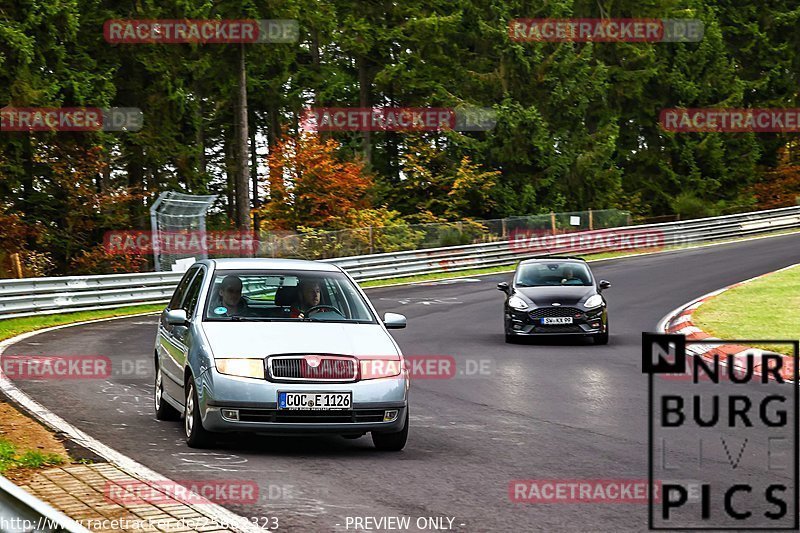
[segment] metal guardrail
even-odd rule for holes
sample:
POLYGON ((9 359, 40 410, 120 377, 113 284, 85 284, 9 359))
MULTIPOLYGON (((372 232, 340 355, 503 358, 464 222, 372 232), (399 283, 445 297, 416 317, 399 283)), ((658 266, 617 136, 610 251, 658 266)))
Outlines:
POLYGON ((4 477, 0 476, 0 530, 4 533, 60 533, 64 532, 77 533, 90 533, 90 530, 82 526, 16 485, 4 477))
MULTIPOLYGON (((348 271, 357 281, 379 280, 430 273, 455 272, 468 269, 510 265, 523 258, 535 255, 586 254, 637 248, 635 242, 647 241, 650 248, 676 247, 800 228, 800 206, 772 210, 692 220, 567 233, 547 234, 522 232, 510 235, 510 240, 468 245, 329 259, 323 261, 336 264, 348 271)), ((168 301, 182 274, 173 272, 71 277, 12 279, 0 280, 0 319, 68 311, 101 309, 168 301)))

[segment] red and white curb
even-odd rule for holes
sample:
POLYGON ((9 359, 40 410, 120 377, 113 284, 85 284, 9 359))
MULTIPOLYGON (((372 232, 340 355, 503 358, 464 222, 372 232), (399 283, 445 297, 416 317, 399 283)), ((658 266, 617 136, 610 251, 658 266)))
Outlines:
MULTIPOLYGON (((163 486, 167 484, 177 485, 176 483, 106 445, 69 423, 22 392, 0 369, 0 390, 18 406, 52 430, 63 433, 76 443, 104 458, 109 463, 119 468, 129 475, 145 483, 163 486)), ((213 503, 201 496, 187 491, 192 500, 202 506, 202 514, 213 518, 220 524, 226 524, 226 529, 239 533, 264 531, 244 517, 240 516, 217 504, 213 503)), ((0 357, 9 346, 35 335, 56 330, 90 323, 149 315, 156 313, 142 313, 60 325, 25 333, 0 342, 0 357)))
MULTIPOLYGON (((674 310, 663 318, 657 326, 657 331, 664 333, 685 335, 686 339, 692 341, 719 341, 720 339, 712 336, 696 326, 692 319, 694 312, 706 302, 724 292, 762 278, 800 265, 796 264, 743 281, 706 294, 674 310)), ((760 376, 761 368, 759 362, 762 354, 770 354, 779 355, 784 358, 780 374, 787 380, 791 380, 794 375, 793 362, 792 358, 761 349, 735 344, 730 344, 693 342, 685 347, 688 355, 700 357, 713 361, 716 355, 721 365, 726 365, 729 355, 733 361, 735 369, 740 369, 744 372, 747 368, 747 354, 752 354, 754 358, 754 374, 760 376)))

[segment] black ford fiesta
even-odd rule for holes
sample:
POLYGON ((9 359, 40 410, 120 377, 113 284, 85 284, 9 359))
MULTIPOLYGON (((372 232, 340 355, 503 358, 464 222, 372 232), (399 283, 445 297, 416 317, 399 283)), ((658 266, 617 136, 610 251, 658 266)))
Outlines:
POLYGON ((607 344, 609 337, 607 303, 601 292, 612 285, 606 280, 596 281, 587 263, 580 258, 566 257, 547 257, 521 261, 517 266, 512 283, 499 283, 497 287, 507 295, 504 307, 505 342, 512 342, 521 337, 541 335, 574 335, 591 336, 596 344, 607 344))

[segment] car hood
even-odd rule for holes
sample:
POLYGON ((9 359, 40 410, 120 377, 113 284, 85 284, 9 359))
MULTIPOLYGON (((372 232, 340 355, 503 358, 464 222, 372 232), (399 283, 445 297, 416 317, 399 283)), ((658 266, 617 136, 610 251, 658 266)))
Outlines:
POLYGON ((202 327, 214 357, 221 358, 237 357, 248 358, 262 358, 276 354, 292 353, 333 354, 359 356, 397 356, 399 352, 391 337, 379 324, 364 324, 289 322, 203 322, 202 327))
POLYGON ((594 286, 547 286, 543 287, 520 287, 516 288, 516 292, 521 294, 533 302, 538 306, 546 306, 558 303, 564 306, 571 306, 576 305, 582 300, 595 293, 596 291, 594 286))

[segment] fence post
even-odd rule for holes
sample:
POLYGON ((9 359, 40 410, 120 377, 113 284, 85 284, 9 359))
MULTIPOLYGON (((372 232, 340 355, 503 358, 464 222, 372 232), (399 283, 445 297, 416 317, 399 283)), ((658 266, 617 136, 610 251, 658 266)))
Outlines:
POLYGON ((551 224, 552 234, 555 235, 556 233, 556 220, 555 213, 553 212, 550 213, 551 219, 551 224))
POLYGON ((369 225, 369 246, 370 254, 374 254, 374 248, 373 231, 373 227, 369 225))
POLYGON ((589 229, 590 231, 593 230, 593 210, 590 208, 589 207, 588 213, 589 229))

